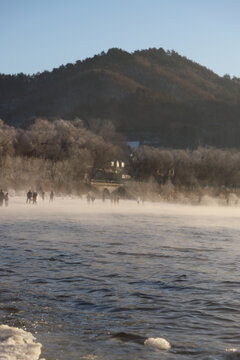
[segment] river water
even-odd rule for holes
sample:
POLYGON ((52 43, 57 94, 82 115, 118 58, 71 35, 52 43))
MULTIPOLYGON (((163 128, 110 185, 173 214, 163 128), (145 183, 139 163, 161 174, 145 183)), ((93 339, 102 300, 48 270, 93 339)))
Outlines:
POLYGON ((240 207, 195 206, 149 203, 139 205, 131 201, 122 201, 116 206, 96 200, 94 205, 88 205, 84 199, 59 198, 53 203, 39 201, 38 205, 26 204, 23 197, 10 198, 9 208, 0 208, 0 360, 6 359, 89 360, 201 359, 240 359, 240 241, 240 207), (26 334, 34 336, 38 349, 34 355, 29 355, 31 341, 22 340, 26 350, 19 350, 21 335, 6 341, 5 328, 11 333, 20 329, 26 334), (165 338, 172 345, 168 351, 144 345, 144 339, 151 338, 165 338), (13 342, 1 348, 1 343, 13 342), (22 354, 16 358, 17 351, 22 354))

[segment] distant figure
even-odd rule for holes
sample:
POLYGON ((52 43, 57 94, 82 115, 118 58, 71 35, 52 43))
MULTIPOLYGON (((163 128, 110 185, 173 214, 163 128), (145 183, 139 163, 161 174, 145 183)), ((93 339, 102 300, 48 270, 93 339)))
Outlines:
POLYGON ((105 192, 103 190, 102 197, 102 201, 105 202, 106 196, 105 197, 105 192))
POLYGON ((200 204, 202 199, 202 195, 203 194, 199 193, 198 198, 198 203, 200 204))
POLYGON ((226 204, 229 205, 230 197, 230 191, 228 188, 226 191, 226 204))
POLYGON ((94 204, 95 198, 95 197, 92 193, 91 198, 92 204, 94 204))
POLYGON ((5 203, 5 207, 8 207, 8 203, 9 199, 8 193, 6 193, 4 197, 5 203))
POLYGON ((34 191, 32 195, 33 203, 33 204, 37 204, 37 195, 38 195, 36 191, 34 191))
POLYGON ((118 204, 120 199, 119 195, 115 194, 112 194, 112 201, 114 204, 118 204))
POLYGON ((1 188, 0 193, 0 206, 3 206, 4 197, 4 193, 1 188))
POLYGON ((45 192, 43 191, 41 191, 41 197, 44 202, 45 196, 45 192))
POLYGON ((88 204, 90 204, 91 198, 91 196, 88 192, 87 196, 87 200, 88 204))
POLYGON ((113 200, 114 204, 118 204, 119 202, 120 197, 116 194, 113 195, 113 200))
POLYGON ((26 203, 31 203, 32 197, 32 192, 30 189, 27 194, 27 198, 26 203))
POLYGON ((110 194, 108 190, 105 188, 104 189, 102 193, 102 201, 105 202, 107 198, 108 200, 110 198, 110 194))
POLYGON ((49 201, 52 202, 53 202, 54 196, 53 190, 52 192, 51 190, 49 201))

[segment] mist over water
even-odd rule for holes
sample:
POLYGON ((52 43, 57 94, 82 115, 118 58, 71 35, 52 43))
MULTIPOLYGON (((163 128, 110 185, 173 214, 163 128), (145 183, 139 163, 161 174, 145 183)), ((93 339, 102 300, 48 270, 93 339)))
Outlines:
MULTIPOLYGON (((239 303, 239 266, 240 246, 239 242, 240 218, 240 208, 223 206, 194 206, 147 202, 139 205, 134 201, 121 201, 117 206, 97 199, 93 205, 88 205, 85 198, 58 198, 52 203, 39 201, 38 205, 26 204, 23 197, 10 198, 9 208, 0 208, 0 324, 19 328, 35 336, 37 352, 42 347, 42 353, 38 356, 47 360, 110 359, 118 360, 127 359, 236 359, 240 356, 239 335, 240 326, 239 303), (164 350, 144 344, 148 338, 164 338, 171 344, 171 348, 164 350)), ((2 359, 15 359, 9 355, 2 359)))

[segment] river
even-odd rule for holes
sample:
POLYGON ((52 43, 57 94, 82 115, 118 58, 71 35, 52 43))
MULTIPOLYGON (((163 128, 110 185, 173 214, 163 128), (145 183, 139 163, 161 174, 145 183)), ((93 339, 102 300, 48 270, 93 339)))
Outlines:
POLYGON ((85 199, 69 198, 58 198, 52 203, 39 201, 37 205, 26 204, 23 197, 10 198, 9 208, 0 207, 0 360, 29 360, 42 359, 49 360, 133 360, 178 359, 240 359, 240 315, 240 208, 223 206, 196 206, 155 203, 136 204, 132 201, 122 201, 115 205, 96 200, 93 206, 88 204, 85 199), (147 338, 164 338, 171 346, 168 350, 146 345, 147 338))

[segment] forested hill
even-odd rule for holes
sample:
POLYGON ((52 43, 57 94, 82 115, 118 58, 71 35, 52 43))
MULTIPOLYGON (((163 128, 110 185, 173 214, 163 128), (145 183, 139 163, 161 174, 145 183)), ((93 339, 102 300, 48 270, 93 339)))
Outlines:
POLYGON ((227 76, 221 77, 210 70, 181 56, 173 51, 165 51, 161 49, 149 49, 130 53, 114 48, 93 57, 57 68, 50 72, 46 71, 30 76, 22 74, 12 75, 0 74, 0 118, 10 125, 25 127, 37 117, 73 119, 77 117, 83 119, 87 125, 91 119, 110 119, 115 125, 117 130, 125 134, 128 139, 154 142, 161 146, 187 148, 196 147, 200 145, 210 145, 220 147, 240 147, 240 79, 227 76))

